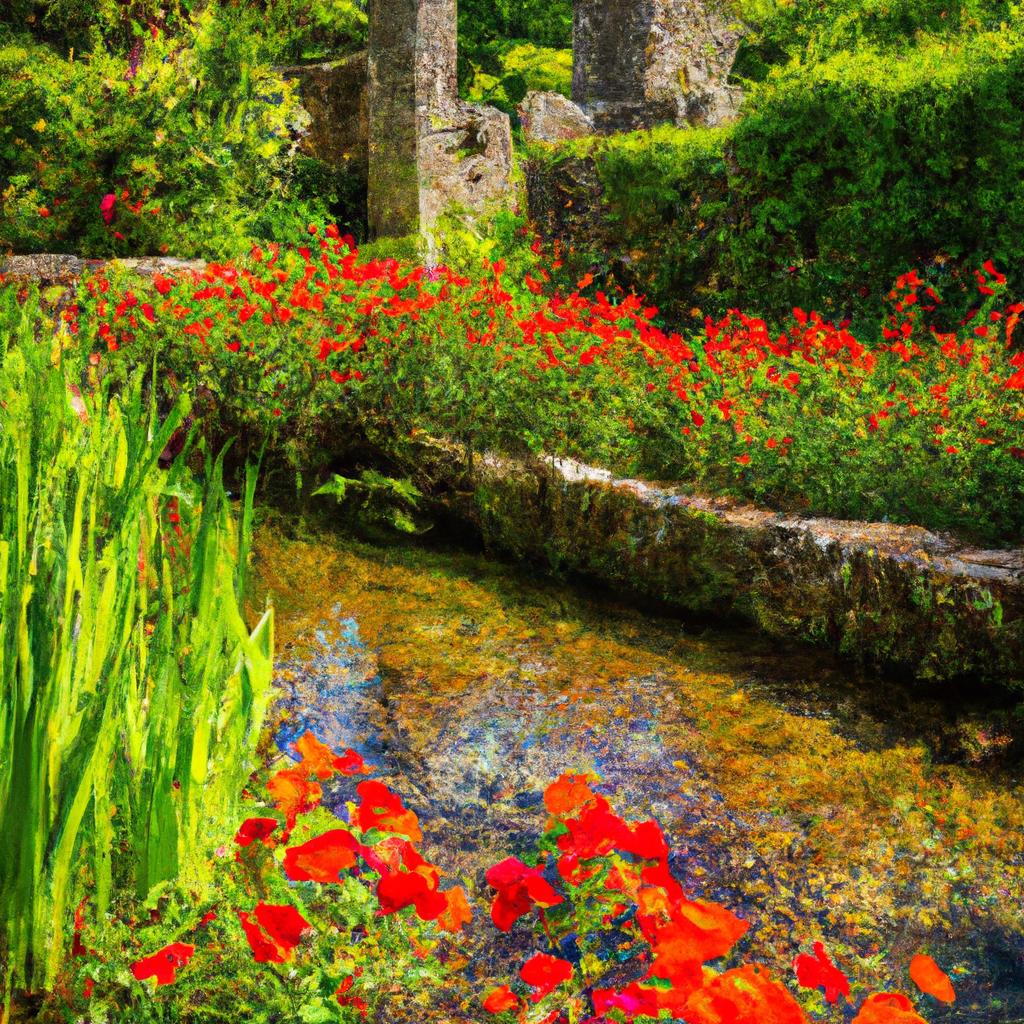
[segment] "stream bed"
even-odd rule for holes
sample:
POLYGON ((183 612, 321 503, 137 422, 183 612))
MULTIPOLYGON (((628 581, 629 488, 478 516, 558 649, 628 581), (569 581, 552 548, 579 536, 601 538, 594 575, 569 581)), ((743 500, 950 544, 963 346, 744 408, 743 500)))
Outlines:
MULTIPOLYGON (((851 978, 855 1001, 878 989, 913 992, 906 965, 917 952, 929 952, 950 973, 959 996, 952 1008, 922 996, 919 1009, 931 1022, 1024 1022, 1024 772, 1013 742, 1013 713, 867 675, 811 649, 782 647, 742 630, 684 623, 469 553, 397 543, 379 547, 329 534, 292 537, 277 524, 257 538, 260 595, 273 597, 278 617, 279 746, 283 750, 309 727, 329 746, 356 749, 421 817, 424 853, 469 891, 477 916, 468 931, 467 988, 454 987, 421 1021, 481 1020, 476 981, 509 979, 531 946, 524 935, 499 936, 487 920, 486 867, 529 846, 544 827, 543 789, 563 771, 596 771, 615 810, 632 818, 656 817, 676 852, 672 866, 692 895, 721 902, 752 924, 731 962, 757 960, 792 982, 792 957, 820 939, 851 978)), ((824 1019, 850 1020, 855 1008, 840 1001, 824 1019)), ((344 794, 328 790, 326 802, 344 814, 344 794)))

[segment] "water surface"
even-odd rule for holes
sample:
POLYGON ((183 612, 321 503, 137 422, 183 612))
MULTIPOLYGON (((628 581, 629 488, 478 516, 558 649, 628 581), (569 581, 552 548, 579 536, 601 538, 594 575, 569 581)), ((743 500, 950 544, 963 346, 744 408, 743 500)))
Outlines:
MULTIPOLYGON (((325 535, 291 540, 265 528, 257 544, 261 586, 274 597, 278 615, 281 746, 310 726, 326 743, 358 749, 421 816, 425 854, 477 897, 477 919, 469 930, 469 988, 451 991, 429 1020, 482 1019, 471 979, 510 977, 529 941, 525 934, 498 940, 486 919, 485 867, 528 846, 545 823, 541 794, 547 783, 564 771, 597 771, 618 812, 659 819, 677 853, 673 866, 692 894, 721 902, 752 923, 735 957, 767 963, 784 976, 796 952, 820 938, 851 976, 857 999, 876 988, 911 990, 906 967, 914 953, 928 951, 951 973, 960 997, 952 1010, 924 997, 921 1009, 930 1021, 1024 1022, 1024 789, 1018 764, 1010 757, 1008 716, 933 698, 928 688, 866 677, 818 652, 777 646, 742 631, 690 626, 469 554, 396 545, 377 547, 325 535)), ((824 1019, 849 1020, 854 1009, 839 1007, 824 1019)), ((332 796, 340 812, 348 792, 332 796)))

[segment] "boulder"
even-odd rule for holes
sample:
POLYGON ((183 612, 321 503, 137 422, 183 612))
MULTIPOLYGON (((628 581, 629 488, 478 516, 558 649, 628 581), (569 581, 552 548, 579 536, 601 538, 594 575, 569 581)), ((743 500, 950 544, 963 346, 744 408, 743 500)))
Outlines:
POLYGON ((571 100, 558 93, 550 92, 530 91, 518 109, 525 138, 530 141, 554 143, 570 140, 594 134, 594 123, 582 108, 571 100))

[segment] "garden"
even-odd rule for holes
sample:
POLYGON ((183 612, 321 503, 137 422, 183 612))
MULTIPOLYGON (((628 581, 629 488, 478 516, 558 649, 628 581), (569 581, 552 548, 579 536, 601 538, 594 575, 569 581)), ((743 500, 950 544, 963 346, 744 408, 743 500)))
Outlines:
MULTIPOLYGON (((1024 671, 1024 298, 1016 190, 1021 101, 1019 9, 996 0, 740 4, 728 15, 744 27, 727 86, 744 93, 734 118, 539 141, 522 111, 538 92, 569 103, 597 0, 461 2, 449 119, 485 103, 507 117, 514 172, 501 208, 452 211, 407 238, 370 237, 378 195, 374 133, 375 9, 355 0, 13 1, 0 24, 0 1022, 99 1024, 449 1022, 512 1024, 903 1024, 1024 1021, 1024 790, 1020 773, 1024 671), (370 48, 369 180, 312 152, 302 81, 281 68, 350 63, 370 48), (48 270, 53 253, 75 254, 75 272, 48 270), (928 658, 905 654, 928 628, 928 658)), ((456 165, 482 157, 471 145, 447 152, 456 165)))

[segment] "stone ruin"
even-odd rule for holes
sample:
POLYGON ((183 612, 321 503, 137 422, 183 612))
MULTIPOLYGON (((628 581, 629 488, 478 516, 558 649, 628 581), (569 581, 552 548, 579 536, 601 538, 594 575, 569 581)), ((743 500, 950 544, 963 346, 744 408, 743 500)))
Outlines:
POLYGON ((715 125, 737 113, 741 92, 727 83, 744 30, 722 0, 574 0, 574 35, 573 100, 593 122, 598 133, 636 130, 664 122, 680 125, 715 125))
POLYGON ((374 237, 430 232, 447 209, 478 213, 508 196, 512 167, 511 123, 507 115, 493 108, 465 103, 457 95, 457 0, 372 0, 370 7, 368 69, 369 131, 369 226, 374 237))
MULTIPOLYGON (((368 220, 372 237, 430 234, 448 210, 473 217, 506 200, 511 192, 512 147, 510 118, 498 110, 461 101, 457 85, 457 0, 370 0, 368 50, 340 62, 281 70, 300 81, 304 102, 313 119, 305 144, 309 153, 368 180, 368 220)), ((585 135, 648 128, 660 123, 714 125, 735 114, 741 93, 726 83, 743 31, 721 0, 574 0, 573 100, 551 93, 529 93, 520 110, 526 137, 556 142, 585 135)))

